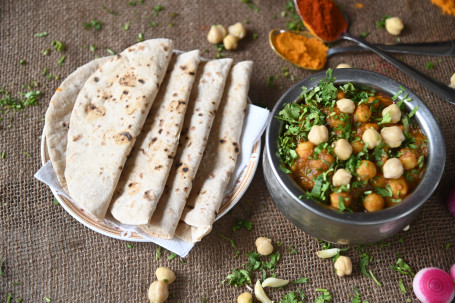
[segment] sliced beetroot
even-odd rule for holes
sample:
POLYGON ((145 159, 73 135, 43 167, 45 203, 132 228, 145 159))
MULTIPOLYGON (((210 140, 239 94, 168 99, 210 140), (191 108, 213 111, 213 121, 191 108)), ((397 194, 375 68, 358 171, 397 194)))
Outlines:
POLYGON ((455 288, 454 283, 450 275, 446 272, 438 268, 433 267, 429 267, 421 270, 415 275, 413 282, 413 289, 417 297, 421 302, 426 303, 451 303, 455 296, 455 288))
POLYGON ((455 189, 453 189, 450 193, 448 198, 447 205, 449 211, 455 218, 455 189))
POLYGON ((451 267, 450 271, 450 275, 451 277, 454 281, 455 284, 455 265, 454 263, 451 267))

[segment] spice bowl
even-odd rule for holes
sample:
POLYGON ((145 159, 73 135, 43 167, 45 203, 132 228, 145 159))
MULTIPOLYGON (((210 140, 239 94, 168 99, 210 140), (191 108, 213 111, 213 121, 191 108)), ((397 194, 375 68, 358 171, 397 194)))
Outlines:
POLYGON ((419 128, 428 139, 427 146, 428 153, 425 164, 425 170, 418 185, 402 202, 395 206, 374 212, 339 212, 322 205, 306 197, 305 192, 294 180, 290 175, 283 171, 280 167, 282 163, 278 155, 279 137, 286 122, 276 118, 285 105, 298 101, 303 86, 310 90, 317 86, 320 80, 326 77, 326 72, 321 72, 301 81, 292 87, 280 98, 272 111, 272 118, 267 126, 263 162, 263 168, 267 187, 275 204, 288 220, 305 232, 320 239, 334 243, 343 244, 363 244, 381 241, 399 232, 414 220, 425 203, 435 190, 443 174, 446 156, 445 145, 442 133, 438 123, 431 111, 417 95, 402 84, 386 76, 369 71, 356 69, 339 69, 333 71, 335 85, 343 84, 349 82, 355 85, 362 85, 370 87, 386 96, 393 96, 399 91, 405 89, 407 94, 398 96, 397 102, 411 97, 411 102, 404 102, 405 112, 409 113, 419 106, 414 118, 419 128))

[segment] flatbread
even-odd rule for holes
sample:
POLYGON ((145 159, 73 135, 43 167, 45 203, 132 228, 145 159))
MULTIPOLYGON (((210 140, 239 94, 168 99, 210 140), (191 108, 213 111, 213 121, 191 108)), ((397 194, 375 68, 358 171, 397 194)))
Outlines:
POLYGON ((239 143, 247 102, 250 76, 252 71, 252 61, 243 61, 234 65, 230 73, 226 87, 208 142, 202 161, 203 165, 198 170, 192 189, 185 206, 180 223, 175 236, 194 243, 200 241, 202 237, 209 233, 214 222, 224 196, 224 192, 229 182, 231 175, 235 168, 237 156, 240 150, 239 143))
POLYGON ((62 187, 67 190, 66 182, 64 174, 66 163, 66 156, 67 138, 70 121, 70 117, 77 97, 84 84, 91 74, 97 70, 99 66, 105 63, 111 57, 103 57, 87 63, 76 70, 65 79, 57 89, 50 102, 45 117, 45 134, 49 157, 58 179, 62 187))
POLYGON ((177 148, 190 94, 200 59, 199 50, 173 56, 165 78, 140 135, 138 138, 131 154, 126 162, 110 208, 113 217, 122 223, 134 225, 147 224, 155 209, 164 188, 177 148))
POLYGON ((172 54, 173 42, 168 39, 155 39, 142 42, 130 47, 104 64, 87 80, 78 96, 71 116, 67 147, 65 175, 70 195, 76 203, 88 213, 100 219, 104 218, 127 157, 138 136, 153 103, 165 74, 172 54))
POLYGON ((198 70, 198 75, 193 89, 191 93, 190 102, 185 119, 179 145, 172 169, 166 184, 165 190, 151 219, 150 224, 140 227, 143 231, 152 236, 169 239, 173 237, 176 228, 191 188, 203 154, 216 112, 218 108, 232 63, 232 59, 220 59, 201 63, 198 70))

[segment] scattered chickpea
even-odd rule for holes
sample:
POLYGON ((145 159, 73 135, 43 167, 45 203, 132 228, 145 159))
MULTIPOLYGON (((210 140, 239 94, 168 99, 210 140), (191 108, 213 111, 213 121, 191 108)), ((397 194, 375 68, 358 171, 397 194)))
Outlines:
POLYGON ((352 176, 349 172, 344 169, 340 168, 334 174, 332 178, 332 182, 333 186, 338 187, 342 185, 346 185, 350 183, 352 176))
POLYGON ((387 18, 385 21, 385 26, 388 33, 395 36, 400 35, 401 31, 404 29, 404 25, 400 18, 396 17, 390 17, 392 18, 387 18))
POLYGON ((329 133, 327 127, 323 125, 313 125, 308 135, 308 140, 316 145, 318 145, 322 143, 327 142, 329 138, 329 133))
POLYGON ((246 31, 245 26, 240 22, 238 22, 233 25, 229 26, 228 29, 229 34, 230 34, 238 38, 239 39, 243 39, 246 35, 246 31))
POLYGON ((404 168, 402 162, 397 158, 391 158, 386 161, 383 166, 383 173, 385 178, 392 179, 397 179, 401 177, 402 176, 404 172, 404 168))
POLYGON ((335 155, 341 160, 345 160, 349 159, 352 153, 353 149, 353 148, 346 139, 338 139, 337 141, 333 143, 333 147, 335 155))
POLYGON ((401 155, 399 158, 405 170, 410 170, 415 168, 418 164, 417 153, 415 150, 409 148, 405 148, 400 150, 401 155))
POLYGON ((217 44, 223 41, 227 34, 227 32, 226 28, 222 25, 212 25, 209 31, 207 38, 208 42, 212 44, 217 44))
POLYGON ((232 50, 237 48, 238 44, 238 42, 239 38, 231 34, 228 34, 223 40, 223 44, 227 51, 228 50, 232 50))
POLYGON ((271 239, 264 237, 260 237, 256 239, 255 244, 257 248, 258 253, 265 256, 270 255, 273 251, 273 247, 271 239))
POLYGON ((389 113, 391 120, 390 122, 393 123, 397 123, 401 118, 401 111, 399 107, 395 104, 393 104, 383 109, 382 114, 383 118, 387 113, 389 113))
POLYGON ((401 177, 397 179, 392 179, 388 181, 388 185, 390 186, 392 193, 393 197, 396 198, 400 198, 405 197, 408 191, 408 186, 405 179, 402 177, 401 177))
POLYGON ((454 90, 455 88, 455 73, 451 76, 450 81, 449 87, 453 88, 454 90))
POLYGON ((153 282, 150 286, 148 293, 148 297, 151 302, 152 303, 161 303, 165 302, 169 295, 168 284, 163 281, 157 281, 153 282))
POLYGON ((339 256, 334 265, 334 266, 336 270, 336 274, 341 277, 345 275, 350 275, 352 272, 352 263, 349 257, 343 256, 339 256))
POLYGON ((362 138, 363 142, 368 144, 367 148, 369 149, 373 149, 381 143, 382 139, 381 135, 374 129, 372 128, 370 128, 366 130, 362 136, 362 138))
POLYGON ((401 144, 405 139, 405 138, 401 129, 397 126, 393 126, 389 127, 384 127, 381 131, 381 135, 385 143, 389 145, 391 148, 395 148, 400 146, 401 144))
POLYGON ((337 101, 336 104, 338 108, 341 112, 346 113, 352 114, 353 113, 355 109, 355 105, 353 101, 350 99, 349 99, 344 98, 337 101))
POLYGON ((176 278, 176 276, 174 272, 168 268, 164 267, 160 267, 158 268, 157 268, 155 273, 158 280, 163 281, 168 284, 170 284, 174 282, 176 278))
POLYGON ((352 68, 352 66, 348 64, 344 63, 341 63, 336 66, 337 69, 344 68, 352 68))
POLYGON ((253 298, 250 292, 245 292, 240 295, 239 295, 237 299, 237 303, 251 303, 253 302, 253 298))

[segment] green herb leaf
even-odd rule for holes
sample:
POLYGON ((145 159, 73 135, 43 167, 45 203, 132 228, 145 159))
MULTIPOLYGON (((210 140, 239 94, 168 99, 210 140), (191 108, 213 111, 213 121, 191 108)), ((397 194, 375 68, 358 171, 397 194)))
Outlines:
POLYGON ((90 44, 90 47, 89 48, 91 52, 94 52, 96 50, 96 46, 94 44, 90 44))
POLYGON ((232 273, 227 276, 225 280, 222 281, 223 285, 227 280, 227 285, 232 285, 236 287, 239 287, 247 284, 251 284, 251 278, 249 272, 243 269, 234 269, 232 273))
POLYGON ((109 9, 104 5, 102 6, 103 8, 106 12, 106 13, 114 15, 118 15, 120 14, 116 11, 111 10, 109 9))
POLYGON ((112 50, 108 48, 106 50, 109 54, 114 55, 115 55, 115 52, 112 50))
POLYGON ((240 0, 244 3, 248 5, 248 7, 256 12, 259 12, 259 7, 257 5, 253 4, 251 0, 240 0))
POLYGON ((161 257, 162 251, 162 247, 160 246, 159 245, 156 249, 155 256, 155 260, 159 260, 161 257))
POLYGON ((172 253, 168 256, 168 260, 172 260, 178 255, 176 253, 172 253))
POLYGON ((391 268, 396 271, 400 273, 406 275, 410 275, 412 278, 415 275, 412 269, 403 259, 399 257, 395 265, 390 265, 391 268))
POLYGON ((125 23, 122 27, 122 29, 126 31, 129 30, 130 26, 130 22, 129 21, 125 23))
POLYGON ((376 21, 376 27, 382 29, 386 28, 385 27, 386 19, 390 18, 392 16, 386 15, 384 17, 383 15, 380 21, 376 21))
POLYGON ((154 6, 153 10, 153 14, 155 17, 158 16, 159 12, 164 10, 164 7, 161 5, 158 5, 154 6))
POLYGON ((60 67, 66 59, 66 56, 64 55, 60 57, 57 62, 60 67))
POLYGON ((156 27, 158 24, 156 22, 152 21, 150 23, 149 21, 149 26, 152 27, 156 27))
POLYGON ((51 45, 54 46, 54 49, 60 52, 62 52, 66 50, 66 46, 65 45, 62 41, 58 40, 55 40, 51 42, 51 45))
POLYGON ((407 292, 402 279, 400 278, 398 281, 400 289, 403 294, 406 294, 407 292))
POLYGON ((40 32, 42 33, 38 33, 34 34, 34 37, 44 37, 48 36, 48 33, 46 32, 40 32))
POLYGON ((434 63, 430 61, 426 63, 425 68, 428 70, 432 71, 434 68, 434 63))
POLYGON ((127 243, 127 247, 131 249, 135 248, 135 245, 133 245, 129 243, 127 243))
POLYGON ((316 289, 316 292, 322 292, 322 294, 317 297, 314 302, 315 303, 323 303, 330 302, 332 300, 332 296, 330 292, 326 289, 318 289, 320 288, 316 289))
POLYGON ((83 25, 84 29, 88 30, 92 29, 96 31, 101 30, 104 24, 104 22, 97 20, 93 19, 89 22, 84 22, 83 25))
POLYGON ((6 257, 3 257, 0 263, 0 275, 1 277, 4 273, 3 270, 3 266, 6 260, 6 257))
POLYGON ((42 51, 42 53, 44 56, 48 56, 50 53, 50 49, 46 49, 42 51))
POLYGON ((231 246, 234 248, 236 248, 235 244, 233 240, 227 237, 220 233, 221 232, 216 231, 219 236, 224 239, 230 242, 231 246))
POLYGON ((26 60, 22 59, 19 61, 20 65, 25 65, 26 64, 26 60))
POLYGON ((418 110, 418 109, 419 108, 417 104, 408 115, 409 118, 413 117, 418 110))
POLYGON ((305 277, 302 277, 294 281, 291 281, 291 283, 295 284, 306 283, 308 282, 309 278, 305 277))
POLYGON ((44 298, 46 302, 51 302, 51 298, 47 297, 44 298))
POLYGON ((144 41, 144 38, 142 33, 138 33, 137 41, 140 42, 144 41))
POLYGON ((59 202, 55 197, 53 203, 54 201, 54 205, 59 205, 59 202))
POLYGON ((251 230, 253 226, 253 222, 252 222, 245 220, 240 219, 236 219, 236 222, 234 226, 233 227, 233 231, 235 232, 239 230, 242 227, 247 230, 251 230))

